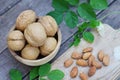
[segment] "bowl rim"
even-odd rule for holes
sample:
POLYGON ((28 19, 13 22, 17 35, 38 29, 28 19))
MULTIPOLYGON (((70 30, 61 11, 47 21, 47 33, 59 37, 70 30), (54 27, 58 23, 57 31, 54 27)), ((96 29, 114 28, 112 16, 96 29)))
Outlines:
MULTIPOLYGON (((37 59, 37 60, 28 60, 28 59, 24 59, 24 58, 22 58, 22 57, 16 54, 16 52, 10 49, 8 46, 8 48, 10 52, 19 61, 25 64, 28 65, 28 64, 26 64, 27 61, 28 63, 34 63, 35 62, 35 63, 40 61, 45 61, 46 59, 51 58, 50 60, 46 61, 49 62, 51 59, 53 59, 56 55, 59 49, 61 44, 61 41, 62 41, 62 34, 61 34, 61 30, 58 28, 58 30, 57 30, 57 35, 58 35, 57 45, 56 48, 54 49, 54 51, 51 52, 52 53, 40 59, 37 59), (54 57, 52 57, 54 53, 54 57), (21 60, 23 60, 21 61, 21 60), (52 57, 52 58, 51 57, 52 57), (25 63, 24 63, 25 62, 25 63)), ((15 29, 15 25, 11 29, 8 34, 15 29)))

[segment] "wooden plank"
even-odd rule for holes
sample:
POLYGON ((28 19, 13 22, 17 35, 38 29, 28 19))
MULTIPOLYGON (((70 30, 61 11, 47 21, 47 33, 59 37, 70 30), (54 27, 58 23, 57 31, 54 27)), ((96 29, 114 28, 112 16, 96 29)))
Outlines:
MULTIPOLYGON (((0 34, 0 40, 1 38, 0 42, 1 46, 0 47, 0 53, 7 47, 6 44, 6 40, 7 34, 10 29, 15 22, 16 18, 20 12, 26 9, 33 9, 37 14, 37 15, 41 16, 46 14, 50 11, 54 9, 52 8, 51 4, 52 0, 41 0, 43 1, 39 0, 34 1, 32 0, 33 1, 29 0, 23 0, 25 1, 21 1, 21 3, 20 3, 14 7, 9 11, 2 16, 0 18, 0 25, 1 23, 0 27, 1 25, 0 34)), ((60 26, 60 28, 63 34, 64 34, 63 36, 62 43, 63 43, 69 38, 73 36, 73 35, 77 30, 77 28, 73 29, 68 28, 65 24, 64 21, 60 26)), ((108 0, 109 1, 109 5, 113 0, 108 0)))
MULTIPOLYGON (((31 0, 27 1, 29 0, 25 0, 23 1, 22 1, 17 5, 11 9, 6 13, 2 16, 1 17, 0 22, 1 26, 0 27, 1 27, 0 32, 0 44, 1 42, 0 51, 2 51, 4 47, 5 49, 6 47, 6 37, 9 30, 12 26, 14 23, 16 18, 20 12, 26 9, 31 9, 35 10, 38 15, 43 15, 47 13, 46 11, 50 12, 48 11, 52 10, 51 3, 51 1, 49 0, 41 0, 43 1, 37 0, 35 1, 31 0), (44 10, 46 12, 43 12, 44 10), (43 11, 41 11, 42 9, 43 11), (49 7, 46 7, 47 6, 49 7)), ((65 41, 70 37, 76 32, 76 29, 73 30, 68 28, 68 27, 65 26, 64 22, 59 26, 61 26, 60 29, 61 29, 63 34, 65 35, 63 35, 63 39, 62 43, 64 43, 64 41, 66 46, 67 47, 63 46, 65 47, 62 46, 60 52, 58 54, 58 55, 62 54, 61 52, 63 51, 63 52, 68 48, 67 46, 69 45, 66 45, 67 41, 66 43, 65 41), (63 31, 66 30, 68 31, 63 31), (64 49, 64 51, 62 50, 64 49)), ((8 64, 9 62, 10 64, 6 66, 12 65, 14 65, 8 68, 10 69, 6 71, 7 70, 5 70, 1 72, 5 72, 4 75, 8 74, 7 72, 14 66, 16 66, 16 64, 12 64, 10 62, 13 60, 10 60, 7 62, 3 64, 8 64)), ((4 55, 3 54, 5 54, 4 52, 2 53, 1 52, 0 59, 1 57, 6 56, 4 55), (3 56, 1 56, 1 55, 3 55, 3 56)), ((24 72, 24 74, 28 73, 29 70, 28 70, 24 72)), ((20 65, 18 65, 21 70, 21 68, 23 66, 20 65)), ((24 80, 28 80, 29 79, 25 77, 24 80)), ((8 52, 7 52, 6 54, 11 54, 8 52)), ((5 57, 3 60, 4 60, 6 61, 5 57)), ((14 57, 10 57, 8 58, 12 58, 14 57)), ((14 67, 14 69, 15 68, 17 67, 14 67)))
POLYGON ((24 77, 26 75, 26 71, 27 72, 32 68, 30 67, 29 67, 21 63, 16 60, 15 61, 15 57, 14 59, 13 57, 10 53, 8 49, 6 49, 1 53, 4 53, 0 55, 0 73, 1 77, 0 75, 0 80, 10 80, 9 75, 10 68, 11 69, 17 69, 21 71, 24 77))
POLYGON ((111 6, 103 12, 98 16, 99 19, 103 18, 103 16, 106 16, 104 19, 102 19, 102 22, 107 23, 114 27, 114 29, 116 29, 120 28, 120 24, 119 26, 120 22, 120 6, 119 8, 120 4, 120 0, 118 0, 113 4, 111 5, 113 6, 111 6), (105 15, 109 15, 107 16, 105 15))
POLYGON ((3 14, 15 5, 22 0, 0 0, 0 15, 2 15, 3 14))

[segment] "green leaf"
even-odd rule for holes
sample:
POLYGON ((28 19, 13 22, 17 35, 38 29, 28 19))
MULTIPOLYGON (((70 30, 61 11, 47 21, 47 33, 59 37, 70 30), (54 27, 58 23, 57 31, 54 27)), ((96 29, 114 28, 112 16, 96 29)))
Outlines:
POLYGON ((58 11, 52 11, 47 14, 51 16, 56 20, 57 24, 60 24, 62 22, 63 18, 63 13, 62 13, 58 11))
POLYGON ((65 21, 68 27, 73 28, 77 26, 78 22, 78 16, 72 11, 68 11, 65 16, 65 21))
POLYGON ((62 80, 64 77, 64 73, 62 71, 55 69, 57 70, 53 70, 48 74, 48 78, 51 80, 62 80))
POLYGON ((30 76, 30 80, 32 80, 36 78, 39 74, 38 71, 39 73, 39 67, 35 67, 30 71, 29 78, 30 76))
POLYGON ((69 5, 68 2, 67 2, 64 0, 53 0, 52 2, 52 6, 53 6, 55 10, 62 12, 64 12, 68 10, 69 9, 69 5))
POLYGON ((39 80, 47 80, 47 79, 40 77, 39 76, 39 80))
POLYGON ((95 20, 96 19, 96 15, 93 9, 90 5, 86 3, 81 3, 83 4, 80 4, 77 10, 78 10, 78 14, 83 18, 89 20, 95 20))
POLYGON ((83 35, 83 37, 87 42, 92 43, 93 43, 94 39, 94 35, 92 33, 88 32, 84 32, 83 35))
POLYGON ((79 2, 79 0, 66 0, 70 5, 74 5, 73 6, 78 4, 79 2))
POLYGON ((69 48, 73 46, 74 44, 74 42, 72 42, 69 44, 69 48))
POLYGON ((74 40, 74 46, 78 46, 80 42, 80 38, 78 38, 74 40))
POLYGON ((106 9, 108 5, 107 0, 90 0, 90 4, 94 9, 98 9, 101 10, 106 9))
POLYGON ((88 23, 87 22, 83 22, 85 23, 81 23, 83 24, 78 27, 78 32, 80 33, 84 32, 84 30, 88 27, 88 23))
POLYGON ((91 20, 93 21, 90 21, 89 25, 91 28, 95 28, 100 25, 100 22, 96 20, 91 20))
POLYGON ((11 80, 22 80, 22 74, 19 70, 15 69, 11 69, 9 73, 10 77, 11 80))
POLYGON ((39 73, 40 77, 45 76, 48 74, 51 68, 51 64, 47 63, 45 64, 40 66, 39 69, 39 73))

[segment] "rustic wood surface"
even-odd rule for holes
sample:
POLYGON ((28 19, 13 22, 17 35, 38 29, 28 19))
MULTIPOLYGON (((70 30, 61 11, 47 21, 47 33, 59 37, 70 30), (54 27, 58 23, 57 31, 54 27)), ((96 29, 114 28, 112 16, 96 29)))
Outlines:
MULTIPOLYGON (((22 11, 28 9, 32 9, 40 16, 44 15, 53 9, 51 5, 52 0, 0 0, 0 76, 0 80, 10 80, 9 77, 8 73, 11 68, 16 68, 20 70, 23 74, 23 80, 29 80, 28 74, 31 67, 27 66, 24 65, 20 63, 13 58, 8 50, 6 43, 6 40, 7 34, 10 29, 15 22, 16 18, 19 14, 22 11)), ((57 56, 51 61, 54 61, 56 59, 64 52, 69 48, 68 46, 69 44, 72 40, 73 35, 76 33, 76 29, 70 29, 66 26, 64 22, 60 25, 61 32, 62 30, 63 37, 62 44, 57 56)), ((98 17, 99 18, 100 18, 105 15, 112 12, 116 11, 120 11, 120 0, 108 0, 109 4, 109 5, 108 9, 101 11, 96 12, 98 17)), ((108 16, 102 20, 105 23, 110 24, 113 28, 117 29, 120 28, 119 22, 120 24, 120 18, 119 14, 113 14, 115 15, 108 16)))

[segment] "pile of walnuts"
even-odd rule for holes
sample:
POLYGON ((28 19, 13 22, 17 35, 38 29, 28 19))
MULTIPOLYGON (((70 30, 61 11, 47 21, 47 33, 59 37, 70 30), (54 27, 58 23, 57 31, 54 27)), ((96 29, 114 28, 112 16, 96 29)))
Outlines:
MULTIPOLYGON (((110 62, 110 58, 109 55, 105 54, 102 50, 99 51, 97 56, 99 61, 96 60, 94 55, 92 54, 93 48, 92 47, 88 47, 84 49, 83 48, 82 54, 79 53, 75 51, 72 53, 71 58, 67 59, 64 63, 64 65, 66 68, 70 67, 73 63, 73 59, 76 60, 76 65, 83 67, 87 67, 88 65, 89 68, 88 75, 83 72, 80 72, 79 76, 81 79, 82 80, 88 80, 88 76, 90 77, 94 75, 96 73, 97 69, 101 69, 102 68, 102 64, 99 62, 102 62, 104 66, 108 66, 110 62)), ((76 66, 74 66, 71 71, 70 73, 70 77, 73 78, 75 78, 78 74, 78 67, 76 66)))
POLYGON ((15 29, 9 33, 7 40, 8 46, 11 50, 15 51, 19 51, 21 52, 21 56, 26 59, 34 60, 37 59, 40 54, 44 56, 46 56, 50 54, 56 47, 57 45, 57 41, 54 36, 55 36, 55 35, 58 30, 58 26, 55 20, 50 16, 42 16, 38 18, 37 19, 36 13, 32 10, 26 10, 21 13, 20 14, 17 18, 16 20, 15 29))

